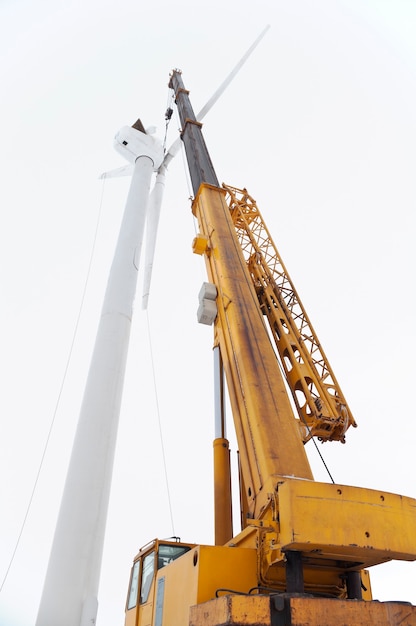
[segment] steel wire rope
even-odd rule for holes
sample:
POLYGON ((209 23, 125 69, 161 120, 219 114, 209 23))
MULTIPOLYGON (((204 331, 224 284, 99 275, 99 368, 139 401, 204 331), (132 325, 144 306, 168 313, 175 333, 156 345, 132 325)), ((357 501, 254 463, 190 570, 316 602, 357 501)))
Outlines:
MULTIPOLYGON (((314 437, 312 436, 310 440, 312 441, 316 450, 325 469, 329 477, 333 484, 335 484, 335 482, 325 460, 324 459, 322 454, 319 450, 316 442, 314 437)), ((280 360, 276 354, 276 357, 282 376, 286 382, 289 387, 288 380, 280 360)), ((304 424, 309 434, 311 434, 311 430, 308 425, 304 417, 301 416, 302 421, 304 424)))
MULTIPOLYGON (((188 191, 188 197, 192 202, 193 198, 193 193, 190 174, 186 159, 186 157, 183 140, 181 142, 181 147, 180 151, 182 160, 182 164, 184 171, 186 183, 188 191)), ((178 109, 176 106, 176 118, 178 126, 178 132, 181 133, 180 125, 180 121, 178 109)))
POLYGON ((166 487, 169 509, 172 531, 172 535, 175 536, 175 532, 171 497, 169 483, 165 450, 159 403, 157 379, 154 361, 154 357, 150 324, 148 309, 146 309, 146 313, 150 358, 153 382, 155 396, 156 410, 162 455, 162 460, 163 464, 166 487))
POLYGON ((72 356, 73 351, 78 332, 79 325, 82 314, 94 256, 99 226, 101 219, 103 201, 105 185, 105 176, 104 176, 101 190, 101 194, 96 224, 87 271, 78 312, 67 358, 51 421, 48 431, 33 485, 17 538, 4 576, 0 585, 0 594, 6 582, 14 561, 30 512, 48 448, 55 423, 72 356))
POLYGON ((174 101, 174 97, 173 90, 169 88, 167 99, 165 117, 165 133, 163 143, 163 152, 166 153, 166 146, 168 130, 172 116, 173 112, 172 106, 174 101))
MULTIPOLYGON (((183 141, 182 141, 180 150, 182 162, 188 193, 188 198, 192 203, 194 199, 193 194, 191 179, 187 163, 185 149, 183 141)), ((199 269, 203 281, 207 280, 206 276, 206 272, 204 260, 203 261, 203 254, 200 258, 199 269)), ((192 213, 194 233, 195 237, 198 233, 198 221, 196 217, 192 213)), ((176 106, 176 118, 179 129, 180 129, 180 123, 179 112, 176 106)))
MULTIPOLYGON (((175 536, 175 528, 172 503, 169 482, 166 458, 163 431, 162 427, 160 409, 156 371, 155 365, 149 314, 147 307, 146 315, 148 338, 152 376, 155 396, 156 409, 161 449, 168 503, 173 536, 175 536)), ((192 201, 192 194, 189 173, 185 161, 184 148, 182 142, 180 153, 181 151, 182 161, 189 197, 192 201)), ((163 145, 165 150, 168 129, 171 119, 171 114, 166 121, 165 135, 163 145)), ((170 102, 173 98, 173 93, 171 93, 170 98, 168 94, 167 110, 168 112, 170 102)), ((180 125, 179 118, 176 106, 176 119, 179 127, 180 125)), ((196 234, 195 219, 194 221, 194 229, 196 234)))
MULTIPOLYGON (((326 462, 323 457, 322 453, 319 450, 316 442, 314 437, 311 438, 311 439, 324 467, 329 477, 332 482, 332 484, 336 484, 329 469, 326 462)), ((310 428, 306 425, 309 431, 310 433, 310 428)))

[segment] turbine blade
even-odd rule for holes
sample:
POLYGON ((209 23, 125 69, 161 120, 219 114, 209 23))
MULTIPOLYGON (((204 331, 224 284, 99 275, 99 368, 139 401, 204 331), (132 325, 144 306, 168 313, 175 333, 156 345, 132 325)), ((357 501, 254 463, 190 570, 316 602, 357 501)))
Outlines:
POLYGON ((166 170, 163 164, 159 169, 156 178, 155 183, 150 196, 147 214, 146 231, 146 245, 144 271, 142 305, 142 309, 147 310, 149 296, 156 242, 157 232, 161 208, 165 185, 165 174, 166 170))
MULTIPOLYGON (((166 153, 163 162, 158 171, 155 184, 150 196, 147 220, 146 250, 142 304, 142 309, 147 309, 149 296, 158 225, 165 183, 165 178, 166 170, 169 164, 179 151, 182 144, 182 142, 179 136, 172 144, 166 153)), ((267 25, 246 52, 237 64, 201 110, 197 116, 197 120, 201 121, 217 101, 258 45, 271 26, 267 25)))
POLYGON ((132 164, 128 164, 113 170, 104 173, 99 176, 99 179, 111 178, 116 177, 127 176, 132 175, 134 167, 132 164))
MULTIPOLYGON (((213 95, 196 116, 197 120, 201 121, 217 101, 239 71, 258 45, 271 26, 267 25, 246 52, 230 73, 218 88, 213 95)), ((166 153, 162 166, 166 167, 174 157, 180 149, 182 143, 179 136, 173 143, 166 153)))
POLYGON ((213 95, 196 116, 198 121, 201 121, 217 101, 236 75, 258 45, 271 26, 267 25, 246 52, 234 68, 219 87, 213 95))

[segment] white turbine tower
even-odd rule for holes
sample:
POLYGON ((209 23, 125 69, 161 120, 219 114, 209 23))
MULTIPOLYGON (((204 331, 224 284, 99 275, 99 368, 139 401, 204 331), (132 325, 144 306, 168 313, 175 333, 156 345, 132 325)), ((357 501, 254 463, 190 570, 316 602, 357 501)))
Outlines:
MULTIPOLYGON (((36 626, 91 626, 96 624, 99 582, 114 456, 136 285, 146 217, 148 212, 148 229, 143 305, 146 309, 151 276, 157 229, 164 188, 166 168, 179 149, 181 144, 179 137, 164 156, 161 142, 151 134, 151 130, 146 131, 139 120, 131 127, 124 127, 115 137, 115 147, 131 164, 104 176, 132 174, 132 179, 108 281, 93 353, 56 527, 37 619, 36 626), (157 172, 154 188, 149 197, 151 179, 153 172, 157 172)), ((220 96, 270 27, 266 27, 220 87, 198 115, 200 121, 220 96)))
POLYGON ((68 471, 37 620, 37 626, 90 626, 96 623, 98 589, 113 463, 132 315, 132 309, 136 288, 138 268, 152 173, 158 170, 163 160, 163 149, 160 141, 136 128, 125 127, 116 137, 115 146, 134 162, 132 179, 113 262, 111 267, 95 344, 68 471))

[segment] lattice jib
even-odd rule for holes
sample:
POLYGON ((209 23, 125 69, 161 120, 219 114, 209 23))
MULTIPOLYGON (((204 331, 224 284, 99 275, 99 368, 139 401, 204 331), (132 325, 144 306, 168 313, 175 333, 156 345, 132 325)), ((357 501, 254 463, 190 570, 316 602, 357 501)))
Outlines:
POLYGON ((350 425, 356 425, 333 373, 305 311, 255 202, 247 191, 223 185, 227 193, 226 198, 239 243, 258 297, 262 313, 266 316, 287 381, 291 390, 301 423, 303 436, 305 441, 316 435, 321 440, 345 440, 345 432, 350 425))

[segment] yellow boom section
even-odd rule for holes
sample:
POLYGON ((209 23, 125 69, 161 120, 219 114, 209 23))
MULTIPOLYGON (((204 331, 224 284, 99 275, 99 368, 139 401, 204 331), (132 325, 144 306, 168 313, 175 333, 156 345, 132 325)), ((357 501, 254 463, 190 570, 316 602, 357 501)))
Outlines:
POLYGON ((345 433, 350 425, 357 426, 343 394, 286 269, 260 213, 255 201, 246 191, 223 184, 226 193, 226 199, 239 243, 263 313, 267 318, 276 347, 298 412, 304 442, 315 436, 323 441, 334 440, 345 441, 345 433))
POLYGON ((194 248, 205 241, 205 256, 209 280, 216 286, 218 315, 215 324, 215 344, 220 346, 228 388, 242 464, 243 480, 248 508, 248 517, 259 519, 269 500, 267 495, 274 492, 278 481, 283 475, 312 480, 312 475, 301 437, 287 393, 275 351, 271 343, 258 300, 237 236, 231 213, 225 199, 226 190, 203 183, 193 203, 193 211, 198 220, 201 236, 197 237, 194 248))

